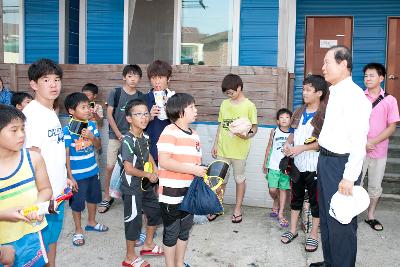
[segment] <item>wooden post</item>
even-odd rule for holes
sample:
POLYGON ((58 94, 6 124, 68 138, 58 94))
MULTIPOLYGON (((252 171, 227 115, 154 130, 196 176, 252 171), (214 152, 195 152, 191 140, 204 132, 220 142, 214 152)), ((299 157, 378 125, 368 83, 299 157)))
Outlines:
POLYGON ((278 81, 277 86, 277 96, 276 109, 278 110, 281 108, 288 108, 288 73, 286 69, 284 68, 277 68, 278 81))
POLYGON ((3 34, 3 1, 0 1, 0 63, 4 63, 4 51, 3 34))
POLYGON ((18 65, 14 63, 10 64, 10 89, 16 92, 18 91, 18 79, 17 74, 18 76, 18 71, 17 67, 18 65))

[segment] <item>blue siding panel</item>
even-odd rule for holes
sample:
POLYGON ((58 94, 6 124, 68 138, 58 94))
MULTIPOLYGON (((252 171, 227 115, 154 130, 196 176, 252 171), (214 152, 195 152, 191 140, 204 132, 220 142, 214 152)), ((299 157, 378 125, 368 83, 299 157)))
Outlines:
POLYGON ((87 64, 119 64, 123 63, 123 26, 124 4, 124 0, 103 1, 105 0, 87 0, 87 64))
POLYGON ((45 1, 37 0, 24 0, 24 13, 25 23, 24 27, 25 31, 25 63, 31 63, 41 58, 45 57, 58 62, 59 40, 59 0, 49 0, 45 1))
POLYGON ((278 40, 278 27, 279 5, 279 1, 277 0, 266 1, 262 0, 241 0, 240 31, 239 60, 239 65, 250 66, 277 66, 278 40))
POLYGON ((68 56, 67 63, 72 64, 78 64, 79 62, 79 0, 70 0, 69 3, 69 31, 68 36, 69 34, 68 43, 68 56))
POLYGON ((295 82, 294 103, 294 108, 302 104, 302 83, 304 76, 304 55, 305 33, 305 16, 353 16, 353 80, 364 89, 362 67, 369 62, 377 62, 385 64, 386 54, 387 16, 400 16, 400 1, 396 0, 366 1, 330 0, 321 1, 317 0, 297 0, 296 35, 296 45, 295 74, 296 78, 295 82))

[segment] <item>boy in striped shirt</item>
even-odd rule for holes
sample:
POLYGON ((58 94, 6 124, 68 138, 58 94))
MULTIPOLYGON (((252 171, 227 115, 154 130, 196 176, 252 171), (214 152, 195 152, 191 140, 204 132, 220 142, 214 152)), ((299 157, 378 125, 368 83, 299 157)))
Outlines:
POLYGON ((200 139, 196 132, 188 126, 195 121, 197 114, 194 98, 190 95, 185 93, 177 93, 170 98, 167 103, 166 110, 167 115, 172 123, 165 128, 161 135, 157 144, 159 164, 159 199, 164 227, 163 239, 165 260, 167 267, 183 266, 190 266, 184 263, 184 258, 190 231, 193 223, 193 215, 179 210, 179 205, 182 201, 191 183, 195 176, 203 177, 206 171, 206 167, 200 166, 202 154, 200 146, 200 139))
POLYGON ((88 222, 85 228, 86 231, 91 231, 104 232, 108 230, 107 226, 97 223, 95 219, 96 211, 96 204, 101 202, 101 189, 98 175, 99 170, 95 156, 94 150, 101 148, 101 142, 99 133, 96 127, 96 123, 92 121, 87 121, 90 117, 90 109, 89 100, 85 94, 81 93, 72 93, 66 97, 64 104, 67 111, 72 117, 70 124, 63 128, 66 151, 66 161, 68 178, 73 181, 75 193, 70 201, 75 227, 75 231, 72 242, 74 246, 82 246, 85 242, 81 225, 81 213, 85 208, 85 202, 87 202, 88 212, 88 222), (77 125, 83 127, 76 127, 77 125))

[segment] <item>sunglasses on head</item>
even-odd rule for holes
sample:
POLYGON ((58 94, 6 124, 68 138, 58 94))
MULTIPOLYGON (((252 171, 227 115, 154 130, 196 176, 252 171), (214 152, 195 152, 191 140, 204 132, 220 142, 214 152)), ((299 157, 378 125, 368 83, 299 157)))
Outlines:
POLYGON ((74 134, 81 135, 83 129, 87 128, 88 126, 88 121, 83 121, 72 118, 71 119, 69 123, 69 132, 74 134))

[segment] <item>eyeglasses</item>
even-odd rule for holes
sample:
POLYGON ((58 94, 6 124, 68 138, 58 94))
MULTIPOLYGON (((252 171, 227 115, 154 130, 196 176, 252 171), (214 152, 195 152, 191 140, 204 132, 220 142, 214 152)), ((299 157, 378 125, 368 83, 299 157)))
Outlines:
POLYGON ((133 115, 137 117, 138 118, 149 117, 150 115, 150 113, 146 112, 144 113, 134 113, 130 114, 133 115))
POLYGON ((229 90, 231 91, 227 91, 226 90, 225 95, 229 96, 233 96, 235 92, 236 91, 229 90))

